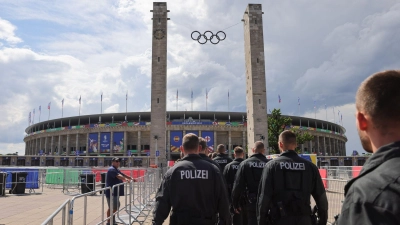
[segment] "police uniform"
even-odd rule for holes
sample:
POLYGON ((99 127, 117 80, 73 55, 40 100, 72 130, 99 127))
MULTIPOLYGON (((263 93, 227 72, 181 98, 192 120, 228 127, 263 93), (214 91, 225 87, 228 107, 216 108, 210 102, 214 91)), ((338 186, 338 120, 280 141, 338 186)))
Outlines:
POLYGON ((217 221, 217 214, 219 214, 220 224, 226 225, 231 224, 231 220, 229 210, 229 203, 222 175, 217 167, 210 163, 205 161, 198 154, 189 154, 167 171, 156 195, 156 201, 155 208, 153 212, 153 224, 158 225, 162 225, 164 220, 168 217, 172 206, 172 212, 170 216, 170 225, 215 225, 217 221))
POLYGON ((217 165, 217 168, 221 170, 221 169, 218 163, 209 158, 206 154, 200 153, 199 154, 199 155, 202 159, 215 165, 216 167, 217 165))
POLYGON ((327 217, 328 205, 326 193, 318 169, 313 163, 298 156, 294 150, 289 150, 284 152, 277 158, 269 162, 264 169, 263 172, 258 194, 257 209, 257 217, 259 224, 265 224, 268 219, 274 221, 274 224, 280 225, 293 224, 312 225, 310 196, 312 195, 318 207, 319 225, 327 224, 327 217))
POLYGON ((345 185, 345 200, 342 207, 342 211, 339 217, 338 225, 350 225, 395 224, 400 224, 400 141, 398 141, 379 148, 367 161, 364 165, 358 177, 351 180, 345 185))
POLYGON ((216 162, 220 165, 220 169, 221 173, 223 173, 225 166, 229 163, 233 161, 229 156, 230 155, 219 153, 213 160, 216 162))
MULTIPOLYGON (((223 174, 224 177, 226 182, 228 195, 228 196, 231 201, 232 191, 233 185, 235 180, 235 176, 238 170, 239 166, 239 164, 245 159, 240 158, 236 158, 230 163, 226 165, 223 174)), ((230 209, 232 216, 233 225, 239 225, 246 224, 247 218, 244 211, 239 214, 235 214, 233 207, 230 208, 230 209)))
POLYGON ((235 181, 233 186, 232 195, 232 204, 235 209, 240 207, 242 210, 246 210, 249 225, 257 224, 256 213, 256 204, 258 188, 264 166, 268 161, 264 155, 260 153, 256 153, 241 163, 235 177, 235 181), (246 199, 246 204, 244 208, 241 204, 241 200, 243 196, 243 194, 246 199))

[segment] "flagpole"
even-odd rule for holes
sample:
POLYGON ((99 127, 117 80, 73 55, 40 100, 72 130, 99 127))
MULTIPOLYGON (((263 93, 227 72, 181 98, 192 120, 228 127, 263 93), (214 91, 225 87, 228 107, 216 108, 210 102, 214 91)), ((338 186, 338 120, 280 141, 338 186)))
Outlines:
POLYGON ((101 93, 101 115, 102 113, 102 97, 103 93, 101 93))
POLYGON ((193 111, 193 91, 191 88, 191 111, 193 111))
POLYGON ((335 123, 335 113, 334 108, 333 106, 333 111, 334 119, 333 123, 335 123))
POLYGON ((128 96, 128 92, 127 90, 126 97, 126 114, 127 112, 127 102, 128 96))
POLYGON ((229 88, 228 90, 228 113, 230 110, 230 103, 229 105, 230 101, 229 103, 230 98, 229 93, 229 88))
POLYGON ((326 122, 327 120, 327 107, 325 103, 326 116, 326 122))
POLYGON ((176 101, 176 111, 178 111, 178 90, 177 88, 176 101))
POLYGON ((80 95, 79 102, 79 115, 80 117, 81 104, 81 97, 80 95))
POLYGON ((207 106, 208 94, 208 90, 206 88, 206 111, 208 111, 207 106))

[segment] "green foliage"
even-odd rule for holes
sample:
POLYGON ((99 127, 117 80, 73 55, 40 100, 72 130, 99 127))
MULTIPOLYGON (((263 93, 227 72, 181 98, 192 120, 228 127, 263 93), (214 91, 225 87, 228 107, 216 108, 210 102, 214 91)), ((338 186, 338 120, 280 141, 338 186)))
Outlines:
POLYGON ((301 153, 301 145, 305 143, 306 142, 314 140, 314 136, 309 133, 309 132, 302 130, 298 128, 293 128, 290 130, 296 134, 296 139, 298 146, 296 149, 297 154, 298 153, 301 153))
MULTIPOLYGON (((280 109, 273 109, 269 117, 268 118, 268 143, 270 148, 271 146, 270 154, 279 154, 278 141, 280 133, 284 131, 286 126, 290 126, 292 121, 290 117, 282 117, 280 109)), ((314 136, 312 135, 308 132, 304 130, 301 130, 297 128, 292 128, 291 131, 292 131, 296 134, 298 146, 299 146, 296 150, 298 152, 302 151, 301 150, 300 146, 303 144, 308 141, 314 140, 314 136)))
POLYGON ((291 124, 291 118, 289 117, 282 117, 280 109, 273 109, 270 116, 268 118, 268 142, 269 146, 273 149, 270 152, 270 154, 279 154, 278 141, 280 133, 284 131, 286 126, 292 125, 291 124))

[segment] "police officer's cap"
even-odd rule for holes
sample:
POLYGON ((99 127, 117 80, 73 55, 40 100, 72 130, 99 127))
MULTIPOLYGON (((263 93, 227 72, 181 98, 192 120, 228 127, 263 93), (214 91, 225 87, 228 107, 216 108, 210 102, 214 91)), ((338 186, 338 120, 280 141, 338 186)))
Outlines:
POLYGON ((119 162, 120 162, 120 158, 116 157, 114 157, 113 156, 112 161, 119 162))

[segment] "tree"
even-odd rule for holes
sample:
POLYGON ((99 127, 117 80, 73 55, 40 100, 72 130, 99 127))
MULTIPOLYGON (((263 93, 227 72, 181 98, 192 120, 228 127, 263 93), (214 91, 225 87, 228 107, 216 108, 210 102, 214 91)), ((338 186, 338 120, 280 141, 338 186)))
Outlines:
POLYGON ((301 148, 299 147, 305 143, 305 142, 314 140, 314 136, 308 132, 304 130, 302 130, 298 128, 293 128, 290 130, 296 134, 296 139, 298 146, 296 149, 297 154, 298 153, 301 153, 301 148))
MULTIPOLYGON (((280 109, 273 109, 269 117, 268 118, 268 142, 270 149, 271 147, 270 154, 279 154, 279 150, 278 143, 280 133, 282 133, 285 129, 286 131, 286 127, 290 127, 292 121, 290 117, 282 117, 280 109)), ((296 139, 297 143, 299 146, 303 144, 308 141, 314 140, 314 136, 308 132, 304 130, 302 130, 298 128, 291 128, 290 130, 296 134, 296 139)), ((298 147, 295 151, 299 153, 302 149, 298 147)))
POLYGON ((286 126, 290 126, 292 121, 290 117, 282 117, 280 109, 273 109, 269 117, 268 118, 268 142, 269 146, 271 149, 270 154, 279 154, 278 141, 280 133, 284 131, 286 126))

